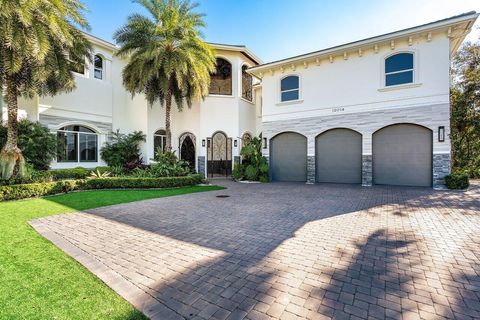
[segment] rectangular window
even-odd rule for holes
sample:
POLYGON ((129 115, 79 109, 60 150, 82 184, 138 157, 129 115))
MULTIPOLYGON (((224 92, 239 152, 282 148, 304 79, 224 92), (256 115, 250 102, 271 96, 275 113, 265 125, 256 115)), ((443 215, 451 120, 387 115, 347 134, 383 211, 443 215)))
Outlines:
POLYGON ((388 86, 398 85, 402 84, 413 83, 413 69, 409 71, 389 74, 386 75, 386 81, 385 85, 388 86))
POLYGON ((285 102, 290 101, 299 100, 299 77, 297 76, 290 76, 283 78, 281 81, 281 102, 285 102))
POLYGON ((299 91, 297 90, 292 90, 294 91, 290 91, 282 92, 281 96, 282 102, 296 100, 300 99, 299 98, 299 91))
POLYGON ((80 148, 79 146, 80 152, 80 161, 85 162, 96 162, 97 160, 97 135, 87 134, 79 134, 80 148))
POLYGON ((57 135, 58 146, 57 157, 59 162, 76 162, 78 159, 77 155, 78 155, 77 149, 78 141, 78 136, 76 133, 66 132, 58 132, 57 135))

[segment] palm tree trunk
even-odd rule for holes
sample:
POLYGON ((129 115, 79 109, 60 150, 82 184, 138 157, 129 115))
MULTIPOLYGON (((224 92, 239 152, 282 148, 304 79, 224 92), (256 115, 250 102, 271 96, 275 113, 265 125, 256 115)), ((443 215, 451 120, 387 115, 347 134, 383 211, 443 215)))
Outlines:
POLYGON ((172 148, 171 139, 171 115, 172 95, 172 91, 173 90, 169 89, 165 96, 166 110, 166 118, 165 123, 166 139, 165 152, 171 152, 172 148))
POLYGON ((0 173, 2 179, 9 179, 18 175, 21 176, 24 174, 24 160, 22 153, 17 144, 18 140, 18 93, 13 76, 7 77, 6 86, 6 100, 8 113, 7 132, 7 141, 0 153, 0 173))

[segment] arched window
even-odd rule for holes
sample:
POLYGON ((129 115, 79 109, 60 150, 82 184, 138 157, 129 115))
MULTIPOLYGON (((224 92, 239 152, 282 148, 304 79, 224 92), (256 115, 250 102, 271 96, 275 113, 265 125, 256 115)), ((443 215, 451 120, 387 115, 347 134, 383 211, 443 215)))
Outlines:
POLYGON ((154 154, 156 154, 159 150, 162 152, 166 151, 165 150, 166 140, 166 131, 162 129, 161 130, 157 130, 154 134, 154 154))
POLYGON ((253 87, 252 89, 253 83, 253 79, 251 75, 247 72, 248 66, 244 65, 243 67, 242 65, 242 98, 247 99, 245 100, 252 101, 253 99, 253 94, 252 96, 253 87))
POLYGON ((60 128, 57 132, 57 140, 58 144, 57 151, 57 162, 97 162, 98 156, 98 136, 96 132, 84 126, 78 125, 70 125, 60 128))
POLYGON ((391 86, 404 84, 413 83, 414 79, 414 58, 413 53, 399 53, 388 57, 385 61, 385 86, 391 86))
POLYGON ((232 95, 232 66, 227 60, 220 58, 216 58, 216 72, 211 75, 211 81, 209 93, 211 94, 224 95, 232 95))
POLYGON ((104 66, 103 59, 101 56, 97 55, 95 55, 94 58, 94 77, 97 79, 103 79, 103 72, 104 66))
POLYGON ((298 100, 299 98, 299 77, 297 76, 287 76, 281 80, 281 102, 291 101, 298 100))

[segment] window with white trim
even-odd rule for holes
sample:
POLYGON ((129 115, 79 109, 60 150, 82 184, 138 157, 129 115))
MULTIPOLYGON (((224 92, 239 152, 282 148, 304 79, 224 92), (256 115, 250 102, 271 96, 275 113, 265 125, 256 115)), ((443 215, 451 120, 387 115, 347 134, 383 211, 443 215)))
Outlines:
POLYGON ((299 100, 299 77, 297 76, 287 76, 281 80, 281 102, 283 102, 299 100))
POLYGON ((159 150, 163 153, 165 151, 166 139, 166 131, 162 129, 158 130, 154 133, 154 154, 156 154, 159 150))
POLYGON ((102 80, 103 78, 103 73, 104 65, 103 58, 99 55, 95 55, 94 58, 94 78, 102 80))
POLYGON ((57 132, 57 162, 98 162, 98 134, 94 131, 84 126, 78 125, 70 125, 60 128, 57 132))
POLYGON ((385 87, 405 84, 409 84, 414 82, 414 57, 413 53, 399 53, 389 57, 385 59, 385 87))

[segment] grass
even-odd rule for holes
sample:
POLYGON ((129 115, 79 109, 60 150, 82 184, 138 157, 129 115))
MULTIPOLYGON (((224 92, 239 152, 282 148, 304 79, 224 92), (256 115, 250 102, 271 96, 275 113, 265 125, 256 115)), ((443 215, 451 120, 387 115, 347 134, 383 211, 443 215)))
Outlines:
POLYGON ((222 189, 222 187, 210 186, 195 186, 174 189, 158 190, 87 191, 42 198, 0 203, 0 319, 130 319, 145 319, 145 317, 81 265, 61 251, 41 236, 26 223, 30 220, 46 216, 141 200, 222 189))

